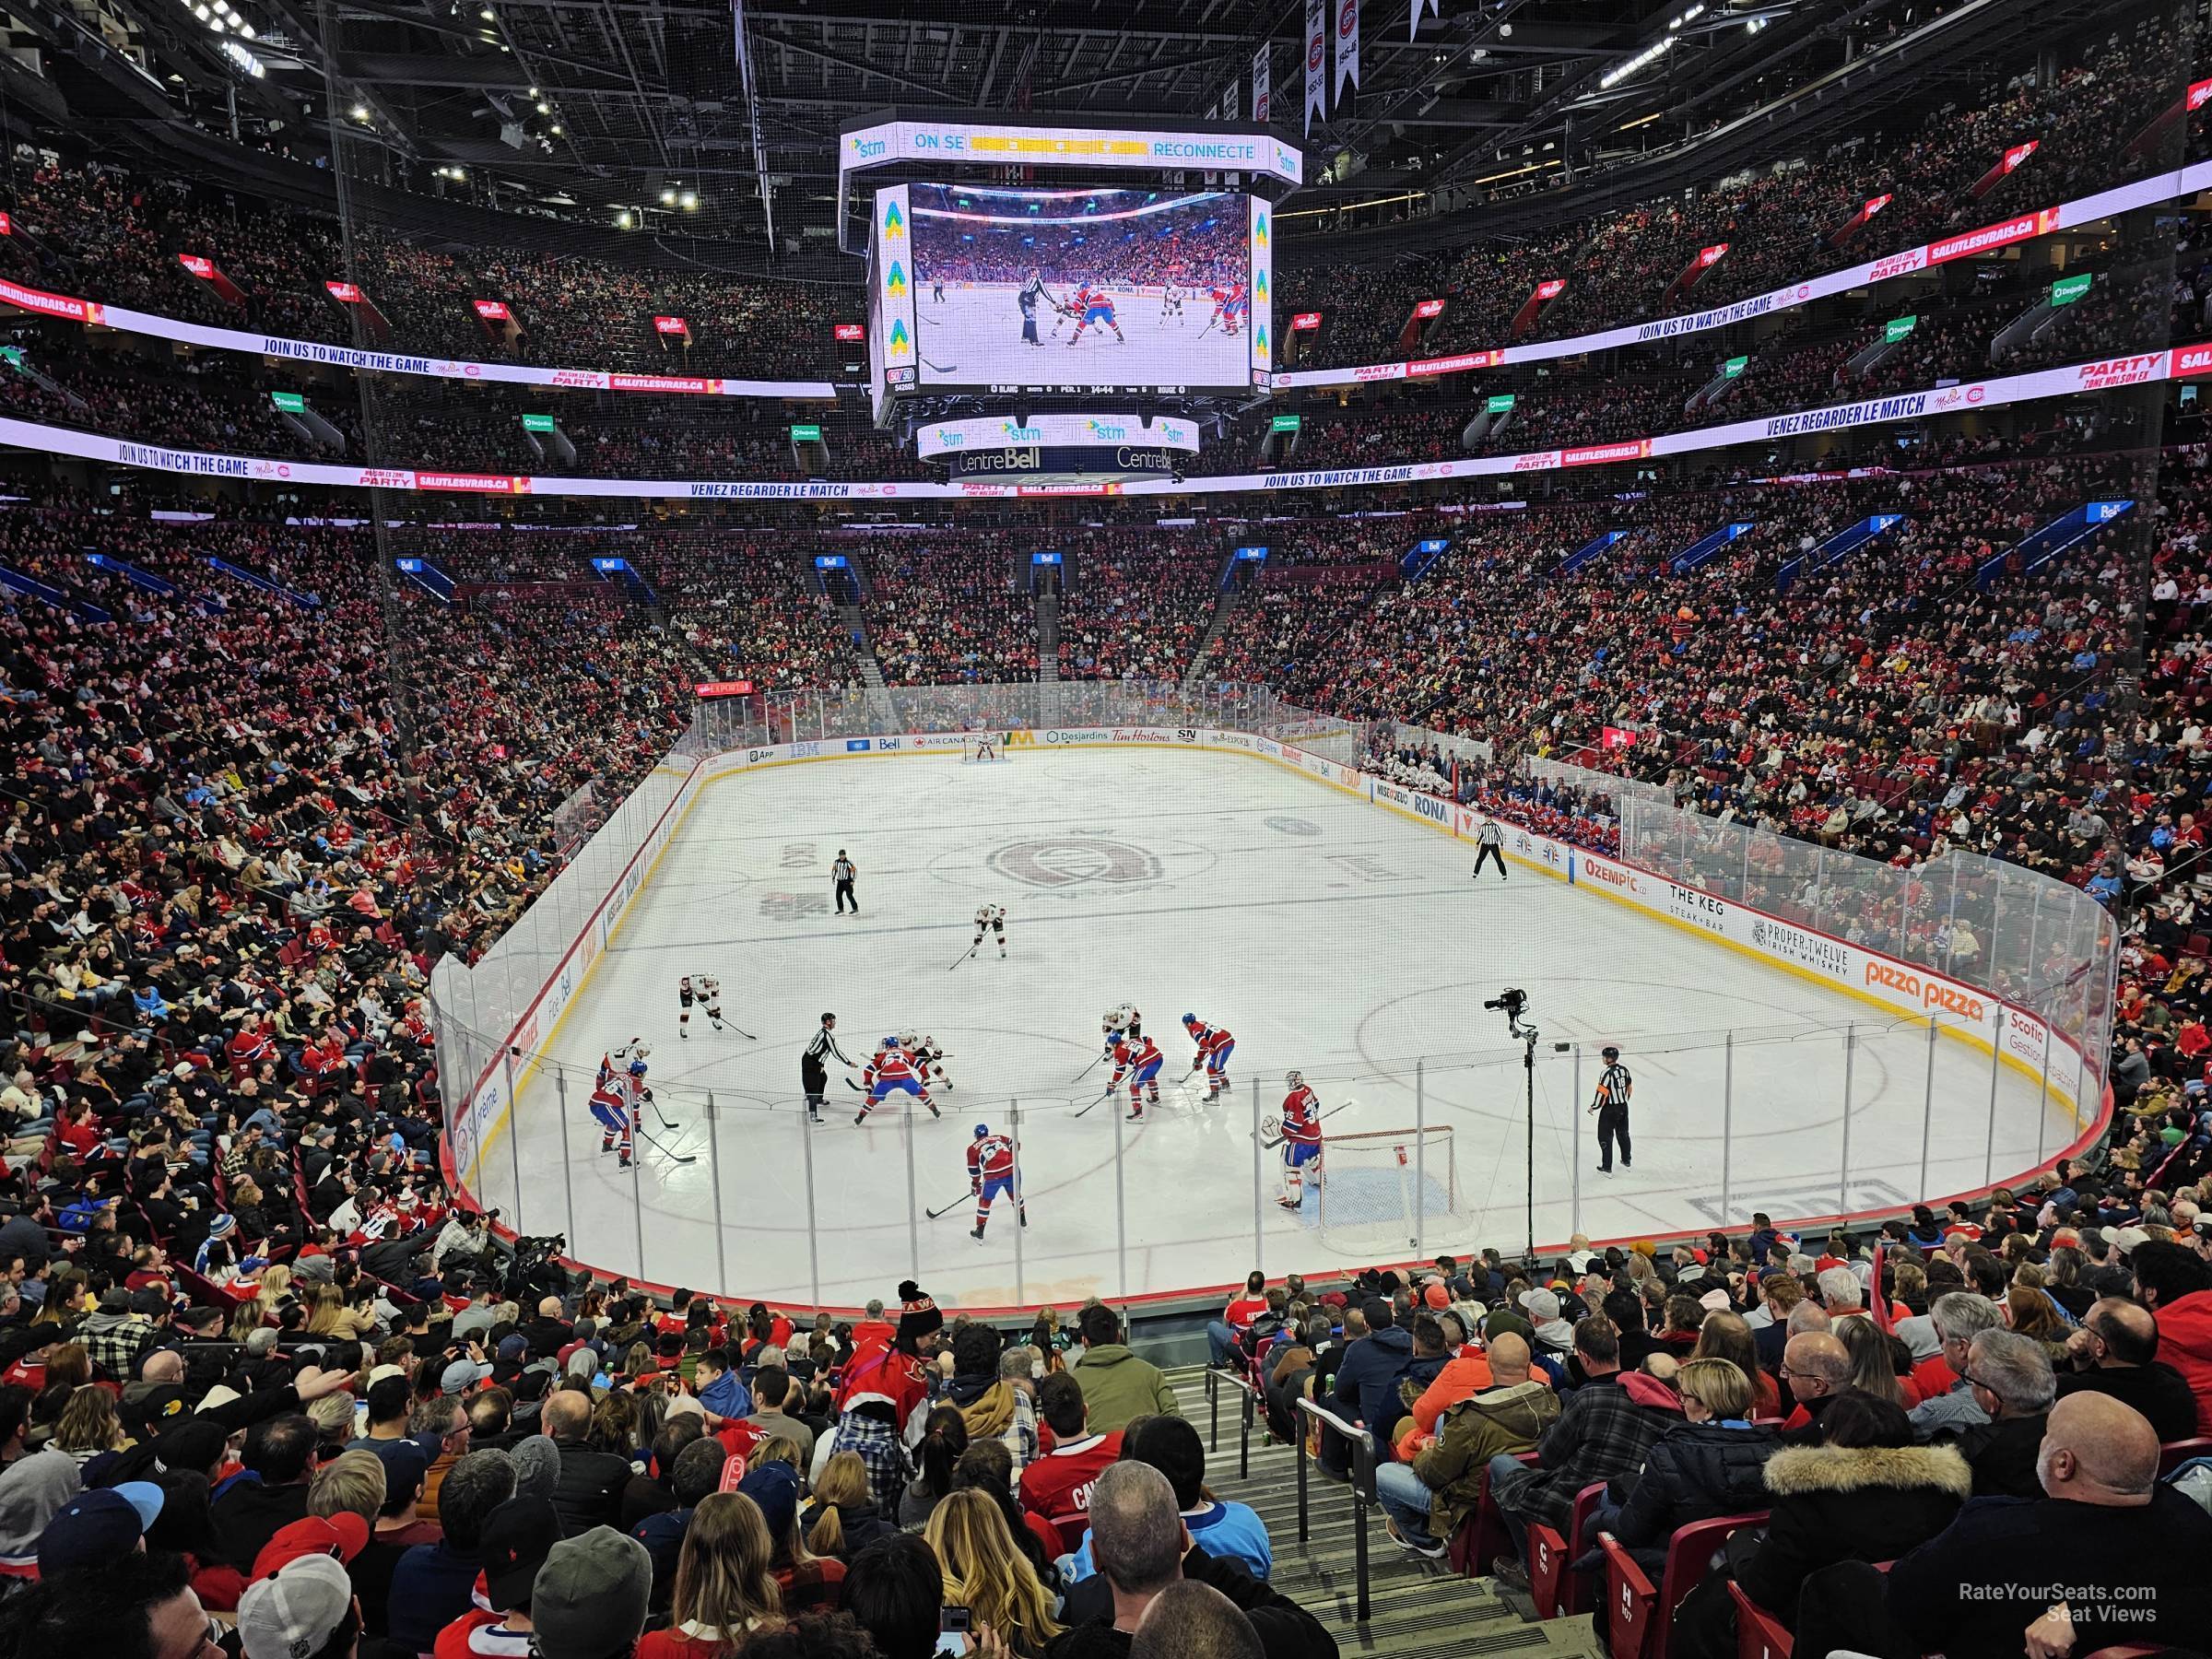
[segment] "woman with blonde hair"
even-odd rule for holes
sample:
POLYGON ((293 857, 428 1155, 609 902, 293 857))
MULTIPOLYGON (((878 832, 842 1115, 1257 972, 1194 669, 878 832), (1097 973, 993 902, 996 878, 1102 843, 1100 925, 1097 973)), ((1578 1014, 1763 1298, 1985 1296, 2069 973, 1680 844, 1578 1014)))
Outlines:
POLYGON ((815 1485, 809 1503, 802 1518, 806 1547, 810 1552, 849 1563, 859 1551, 879 1539, 893 1535, 898 1530, 881 1516, 874 1502, 866 1464, 857 1452, 834 1452, 815 1485))
POLYGON ((117 1413, 113 1395, 96 1383, 76 1387, 63 1408, 52 1441, 53 1448, 69 1453, 80 1467, 98 1453, 120 1450, 128 1444, 117 1413))
POLYGON ((738 1492, 708 1494, 694 1510, 684 1538, 673 1586, 672 1627, 645 1635, 636 1649, 636 1659, 708 1659, 734 1653, 754 1635, 783 1629, 786 1623, 781 1594, 770 1567, 774 1548, 769 1526, 755 1500, 738 1492))
POLYGON ((1029 1561, 1018 1551, 999 1507, 980 1489, 951 1492, 931 1511, 924 1534, 944 1572, 944 1603, 969 1608, 972 1624, 986 1625, 1000 1635, 1013 1653, 1032 1659, 1061 1629, 1053 1617, 1054 1603, 1029 1561))

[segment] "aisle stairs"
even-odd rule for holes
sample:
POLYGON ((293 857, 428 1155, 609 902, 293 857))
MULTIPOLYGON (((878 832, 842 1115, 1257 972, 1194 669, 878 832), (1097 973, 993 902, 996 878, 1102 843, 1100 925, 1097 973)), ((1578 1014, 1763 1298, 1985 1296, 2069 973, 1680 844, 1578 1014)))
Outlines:
POLYGON ((1379 1509, 1365 1510, 1369 1617, 1359 1618, 1359 1519, 1348 1485, 1323 1477, 1308 1465, 1308 1536, 1299 1540, 1298 1455, 1293 1446, 1268 1443, 1264 1423, 1254 1426, 1241 1456, 1241 1394, 1227 1376, 1217 1384, 1218 1424, 1208 1399, 1206 1370, 1187 1366, 1166 1372, 1185 1418, 1194 1422, 1208 1446, 1206 1484, 1217 1498, 1247 1503, 1257 1512, 1268 1530, 1274 1559, 1272 1583, 1326 1625, 1345 1659, 1424 1659, 1511 1653, 1535 1659, 1603 1659, 1588 1614, 1536 1622, 1528 1598, 1486 1579, 1462 1578, 1444 1561, 1428 1561, 1390 1541, 1379 1509))

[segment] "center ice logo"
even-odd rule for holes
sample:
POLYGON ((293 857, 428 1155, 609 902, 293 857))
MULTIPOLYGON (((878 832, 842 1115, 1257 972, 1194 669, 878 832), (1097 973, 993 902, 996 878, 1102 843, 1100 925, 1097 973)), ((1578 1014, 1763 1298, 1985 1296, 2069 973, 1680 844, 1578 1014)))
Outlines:
POLYGON ((994 872, 1028 885, 1050 889, 1093 882, 1112 886, 1126 886, 1158 880, 1162 873, 1157 858, 1144 850, 1121 841, 1088 836, 1063 836, 1010 843, 994 852, 987 861, 994 872))

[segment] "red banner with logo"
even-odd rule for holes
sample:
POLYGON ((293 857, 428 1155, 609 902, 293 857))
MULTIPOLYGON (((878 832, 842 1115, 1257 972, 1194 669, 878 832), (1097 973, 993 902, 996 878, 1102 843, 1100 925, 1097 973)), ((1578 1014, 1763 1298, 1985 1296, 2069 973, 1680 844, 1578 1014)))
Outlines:
POLYGON ((865 341, 865 324, 859 323, 840 323, 833 325, 834 339, 841 343, 861 343, 865 341))
POLYGON ((1892 194, 1885 194, 1869 199, 1845 221, 1828 236, 1830 245, 1840 248, 1847 243, 1892 201, 1892 194))
POLYGON ((1539 282, 1515 314, 1511 326, 1510 337, 1517 339, 1533 328, 1544 305, 1562 292, 1566 285, 1564 279, 1549 278, 1539 282))
POLYGON ((246 303, 246 297, 216 265, 214 261, 206 256, 181 253, 178 257, 181 265, 194 277, 207 284, 229 304, 243 309, 246 303))
POLYGON ((1691 259, 1669 287, 1665 298, 1670 299, 1695 287, 1704 275, 1725 256, 1731 244, 1722 243, 1701 249, 1691 259))
POLYGON ((2030 159, 2040 147, 2040 140, 2029 140, 2006 149, 1971 188, 1970 194, 1977 199, 1988 194, 2030 159))

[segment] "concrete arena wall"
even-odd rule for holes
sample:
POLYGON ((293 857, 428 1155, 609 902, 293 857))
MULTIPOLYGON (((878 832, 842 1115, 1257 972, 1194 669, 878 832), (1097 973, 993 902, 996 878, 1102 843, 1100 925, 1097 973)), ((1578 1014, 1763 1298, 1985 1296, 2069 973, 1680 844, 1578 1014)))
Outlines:
MULTIPOLYGON (((2030 1012, 1970 985, 1555 839, 1503 823, 1506 855, 1523 865, 1888 1014, 1927 1023, 1944 1037, 1995 1055, 1997 1063, 2035 1080, 2044 1100, 2058 1099, 2079 1132, 2072 1142, 2033 1168, 1999 1177, 1992 1185, 2019 1185, 2095 1142, 2111 1120, 2112 1105, 2100 1055, 2088 1055, 2030 1012), (2097 1110, 2084 1117, 2079 1082, 2085 1073, 2097 1080, 2097 1110)), ((693 762, 679 791, 575 938, 462 1107, 450 1108, 441 1158, 447 1181, 472 1206, 481 1164, 563 1019, 574 1009, 604 954, 706 787, 759 768, 845 759, 958 758, 965 733, 950 732, 819 739, 725 751, 693 762)), ((1472 842, 1483 817, 1449 800, 1399 785, 1277 737, 1203 727, 1097 726, 1018 729, 1009 735, 1012 748, 1181 748, 1246 755, 1280 766, 1458 841, 1472 842)), ((1134 1303, 1212 1300, 1230 1287, 1195 1287, 1129 1299, 1134 1303)), ((1788 1218, 1798 1226, 1871 1219, 1860 1215, 1788 1218)), ((1325 722, 1308 722, 1295 735, 1312 740, 1332 735, 1325 722)), ((1933 1204, 1989 1190, 1920 1196, 1933 1204)), ((569 1265, 587 1269, 592 1264, 571 1255, 569 1265)))

